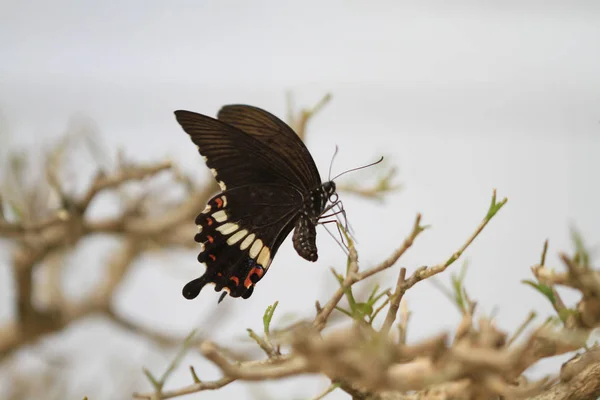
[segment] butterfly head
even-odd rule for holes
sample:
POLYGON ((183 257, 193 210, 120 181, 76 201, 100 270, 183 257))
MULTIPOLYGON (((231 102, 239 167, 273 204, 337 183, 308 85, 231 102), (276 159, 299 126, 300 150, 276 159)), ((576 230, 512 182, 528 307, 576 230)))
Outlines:
POLYGON ((328 200, 334 202, 337 197, 336 188, 335 182, 331 181, 327 181, 322 184, 322 189, 324 194, 327 196, 328 200))

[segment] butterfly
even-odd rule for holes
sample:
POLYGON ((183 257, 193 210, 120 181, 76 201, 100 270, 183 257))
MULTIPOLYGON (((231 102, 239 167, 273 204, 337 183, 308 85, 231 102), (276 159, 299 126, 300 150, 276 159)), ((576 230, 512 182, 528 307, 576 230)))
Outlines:
POLYGON ((316 228, 328 210, 340 205, 333 180, 322 182, 313 158, 300 138, 287 124, 267 111, 248 105, 228 105, 221 108, 216 118, 184 110, 174 111, 177 121, 195 144, 222 190, 209 200, 206 207, 195 220, 198 230, 194 240, 200 244, 199 262, 207 265, 203 275, 185 285, 181 294, 188 299, 196 298, 205 285, 213 283, 217 292, 224 291, 218 302, 226 296, 248 298, 252 295, 255 285, 266 273, 281 244, 293 229, 293 247, 300 256, 311 262, 317 261, 316 228))

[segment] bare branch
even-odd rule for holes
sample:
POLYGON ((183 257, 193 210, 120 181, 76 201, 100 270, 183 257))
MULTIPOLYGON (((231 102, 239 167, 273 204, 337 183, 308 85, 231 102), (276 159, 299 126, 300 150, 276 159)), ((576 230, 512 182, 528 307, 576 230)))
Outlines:
POLYGON ((358 266, 358 254, 352 241, 349 242, 349 253, 348 257, 349 263, 348 273, 341 286, 337 290, 332 297, 318 312, 313 324, 318 330, 324 329, 328 318, 342 298, 345 290, 359 280, 357 276, 358 266))
POLYGON ((303 109, 298 117, 294 115, 293 106, 293 100, 290 93, 288 94, 287 99, 288 119, 288 123, 301 139, 304 140, 306 136, 306 128, 309 121, 330 101, 332 96, 328 93, 315 105, 309 109, 303 109))
POLYGON ((406 268, 401 268, 398 278, 395 291, 391 296, 390 306, 387 313, 386 318, 380 331, 382 334, 387 335, 389 332, 396 318, 401 300, 406 290, 404 287, 406 275, 406 268))
POLYGON ((77 203, 80 210, 86 210, 91 202, 100 191, 117 187, 128 181, 138 181, 154 175, 160 172, 171 168, 172 164, 169 160, 155 165, 145 166, 139 166, 128 168, 123 168, 114 175, 110 176, 106 176, 102 173, 97 174, 91 186, 80 202, 77 203))

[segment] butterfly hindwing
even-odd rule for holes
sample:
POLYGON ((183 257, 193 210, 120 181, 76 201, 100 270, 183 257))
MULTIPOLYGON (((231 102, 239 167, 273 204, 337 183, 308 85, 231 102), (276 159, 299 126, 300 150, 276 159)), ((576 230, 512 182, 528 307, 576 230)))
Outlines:
POLYGON ((202 245, 198 260, 206 265, 206 270, 203 276, 187 284, 182 292, 186 298, 195 298, 206 283, 214 283, 216 291, 227 290, 232 297, 249 297, 252 293, 254 285, 263 277, 282 242, 293 228, 302 197, 296 189, 280 185, 265 184, 246 186, 225 191, 212 198, 205 209, 195 220, 199 230, 194 239, 202 245))

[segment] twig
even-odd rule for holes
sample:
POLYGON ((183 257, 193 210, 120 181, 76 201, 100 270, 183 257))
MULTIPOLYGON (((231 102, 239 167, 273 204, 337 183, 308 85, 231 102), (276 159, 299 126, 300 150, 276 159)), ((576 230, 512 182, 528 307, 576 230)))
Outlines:
POLYGON ((391 297, 390 304, 385 320, 382 327, 380 331, 381 334, 386 335, 388 334, 396 318, 401 300, 406 290, 404 287, 406 275, 406 268, 401 268, 398 278, 395 290, 391 297))
POLYGON ((536 313, 532 311, 529 314, 525 321, 524 320, 521 324, 513 334, 508 341, 508 346, 510 346, 515 341, 531 322, 535 319, 536 315, 536 313))
POLYGON ((272 345, 264 339, 258 335, 251 329, 247 329, 247 331, 251 339, 253 339, 259 346, 267 355, 269 357, 274 357, 278 355, 276 351, 272 345))
POLYGON ((544 242, 543 249, 542 251, 540 265, 543 266, 545 265, 546 256, 548 248, 548 240, 547 238, 544 242))
POLYGON ((383 293, 388 296, 387 297, 380 305, 380 306, 375 309, 372 315, 371 315, 369 319, 369 323, 373 323, 377 316, 382 310, 386 308, 390 301, 390 300, 392 293, 391 294, 389 290, 383 293))
POLYGON ((340 387, 340 384, 338 383, 332 383, 327 389, 320 394, 313 398, 312 400, 321 400, 325 398, 325 397, 336 389, 340 387))
POLYGON ((348 258, 349 266, 347 275, 342 283, 332 297, 320 310, 317 314, 313 324, 318 330, 322 330, 325 326, 327 320, 342 298, 344 296, 345 290, 359 280, 357 276, 358 266, 358 254, 351 240, 349 243, 349 253, 348 258))
POLYGON ((343 192, 352 194, 369 199, 382 200, 385 194, 396 191, 402 188, 402 184, 395 184, 391 183, 397 171, 395 167, 392 167, 386 172, 384 176, 379 178, 375 184, 370 187, 362 187, 352 184, 338 184, 337 187, 338 192, 343 192))
POLYGON ((365 271, 359 274, 358 280, 363 280, 369 277, 393 266, 398 260, 412 245, 417 236, 427 228, 420 225, 421 219, 421 214, 417 214, 412 230, 410 234, 404 241, 400 248, 399 248, 389 257, 380 264, 365 271))
POLYGON ((223 372, 225 376, 232 377, 238 379, 251 381, 275 379, 311 372, 310 365, 303 357, 287 357, 283 356, 266 360, 260 365, 253 365, 252 368, 248 368, 248 364, 232 364, 224 357, 213 343, 207 341, 200 346, 200 350, 205 357, 217 365, 223 372))
MULTIPOLYGON (((219 389, 235 381, 234 377, 232 378, 225 377, 214 381, 205 381, 196 383, 192 385, 188 386, 175 390, 162 392, 161 399, 168 399, 178 397, 189 394, 196 393, 200 391, 209 390, 214 390, 219 389)), ((154 400, 154 393, 134 393, 133 396, 134 398, 139 399, 154 400)))
POLYGON ((475 239, 483 230, 500 209, 506 204, 508 198, 504 198, 501 202, 496 202, 496 192, 494 189, 491 204, 486 215, 474 232, 458 250, 444 263, 428 267, 422 267, 413 272, 413 274, 407 279, 405 284, 407 287, 406 289, 410 288, 419 282, 430 277, 443 272, 459 258, 475 239))
POLYGON ((406 344, 407 329, 410 316, 410 312, 409 312, 406 299, 403 299, 400 304, 400 321, 398 325, 399 335, 398 344, 406 344))
POLYGON ((331 99, 331 94, 327 93, 318 103, 311 108, 302 110, 299 117, 294 116, 293 108, 293 104, 291 94, 287 95, 288 120, 289 124, 300 138, 304 141, 306 134, 306 128, 307 124, 311 118, 315 116, 331 99))
POLYGON ((145 166, 137 166, 133 168, 128 167, 120 170, 117 174, 110 176, 106 176, 103 174, 97 174, 91 186, 80 202, 78 202, 78 208, 81 210, 86 210, 91 202, 95 197, 101 191, 119 186, 128 181, 141 180, 145 178, 156 174, 160 172, 171 168, 172 164, 169 160, 155 165, 145 166))
POLYGON ((11 223, 6 221, 0 220, 0 236, 13 237, 27 233, 38 233, 46 229, 60 224, 66 222, 69 218, 69 214, 64 210, 58 210, 54 216, 37 223, 11 223))

